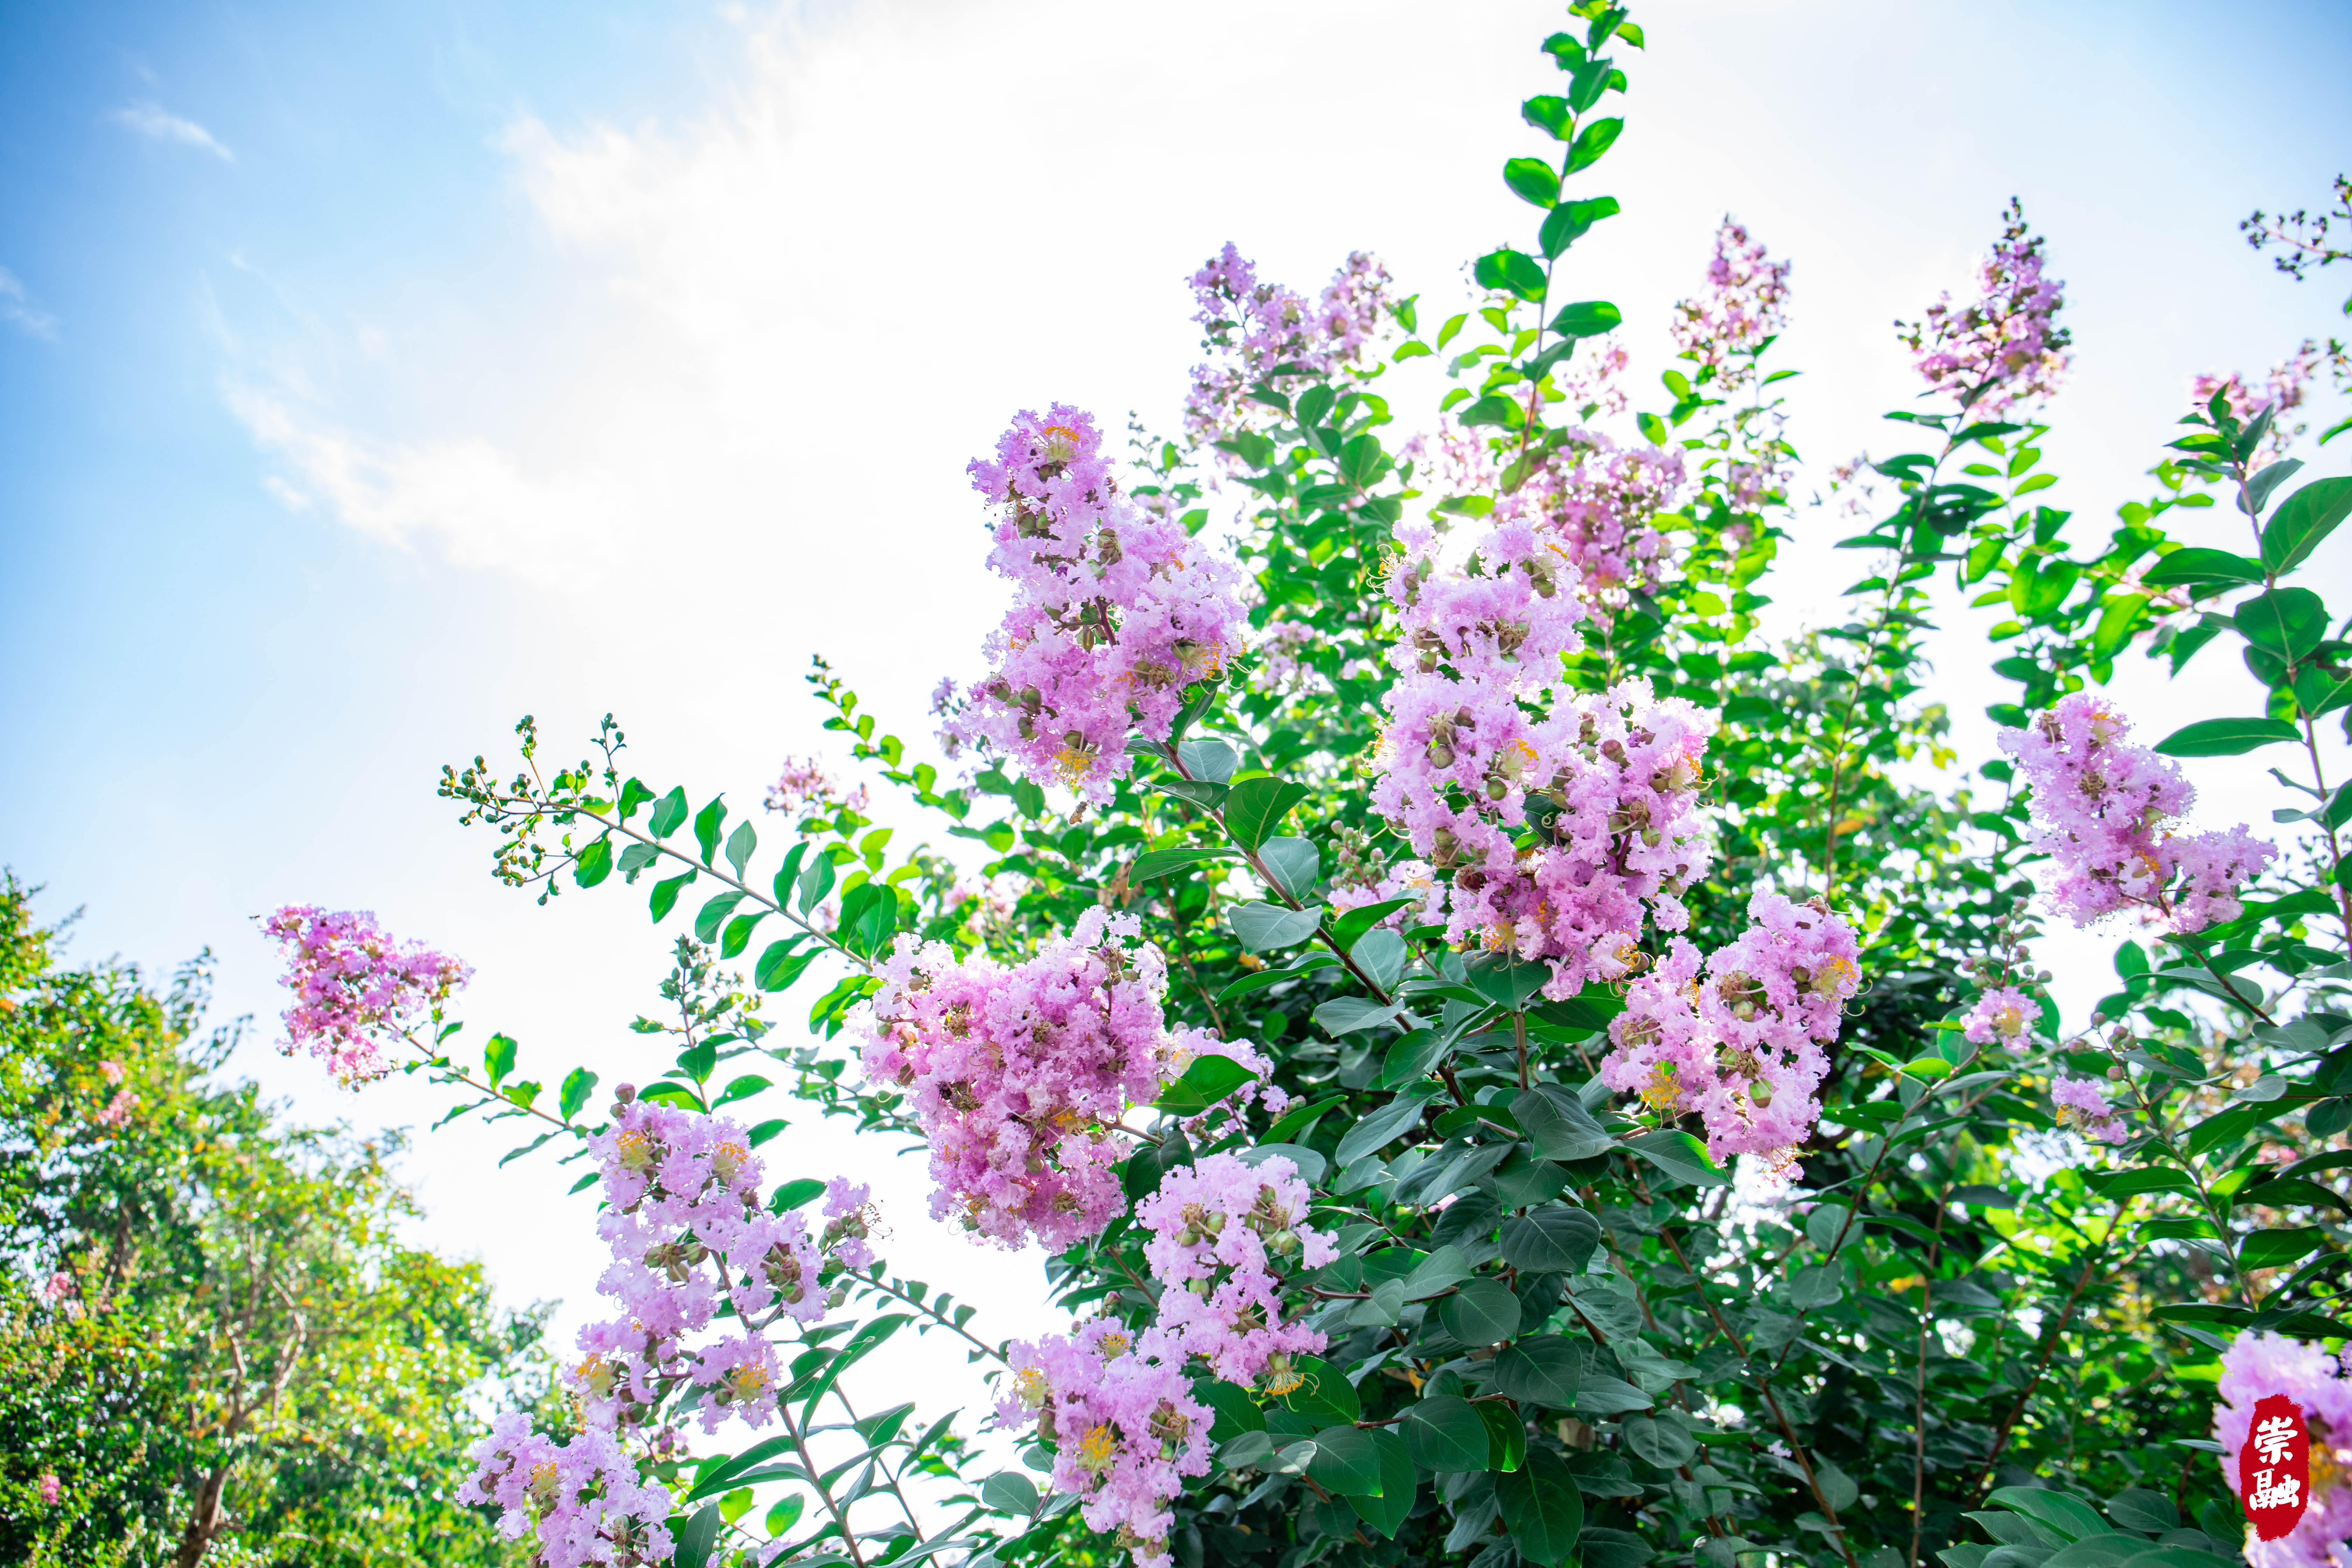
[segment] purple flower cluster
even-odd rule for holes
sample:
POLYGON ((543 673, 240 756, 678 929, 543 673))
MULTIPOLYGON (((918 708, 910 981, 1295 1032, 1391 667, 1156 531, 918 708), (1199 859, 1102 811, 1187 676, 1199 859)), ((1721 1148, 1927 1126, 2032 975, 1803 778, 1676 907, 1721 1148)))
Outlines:
POLYGON ((1097 1233, 1126 1206, 1114 1166, 1126 1153, 1110 1131, 1130 1104, 1148 1103, 1194 1053, 1235 1051, 1197 1028, 1171 1034, 1162 1013, 1166 962, 1155 947, 1128 945, 1140 930, 1137 916, 1086 911, 1068 933, 1047 940, 1034 958, 1010 967, 980 953, 961 960, 947 944, 902 942, 884 967, 863 1058, 868 1077, 905 1089, 929 1146, 936 1217, 952 1214, 971 1229, 1010 1247, 1035 1238, 1053 1249, 1097 1233))
POLYGON ((1203 1357, 1219 1378, 1245 1387, 1268 1373, 1270 1393, 1297 1385, 1288 1358, 1323 1350, 1325 1336, 1300 1322, 1285 1322, 1275 1259, 1307 1268, 1319 1268, 1337 1255, 1331 1238, 1305 1224, 1311 1195, 1291 1160, 1275 1155, 1254 1166, 1231 1153, 1219 1153, 1166 1173, 1157 1193, 1139 1205, 1137 1218, 1152 1235, 1144 1253, 1154 1278, 1163 1286, 1157 1323, 1184 1352, 1203 1357))
POLYGON ((1431 535, 1408 530, 1388 581, 1402 630, 1390 658, 1406 671, 1390 691, 1373 803, 1433 868, 1454 870, 1446 914, 1450 940, 1553 964, 1547 995, 1572 996, 1589 978, 1615 979, 1626 973, 1645 921, 1680 931, 1689 919, 1678 895, 1712 859, 1712 837, 1698 811, 1704 751, 1715 721, 1681 699, 1658 700, 1638 680, 1587 699, 1552 690, 1562 654, 1580 647, 1577 570, 1523 521, 1495 528, 1462 571, 1441 570, 1431 535), (1540 842, 1523 851, 1517 841, 1532 829, 1540 842))
POLYGON ((2225 1481, 2234 1495, 2241 1485, 2241 1453, 2250 1437, 2254 1407, 2264 1395, 2284 1394, 2300 1407, 2310 1436, 2307 1509, 2294 1531, 2276 1541, 2262 1542, 2249 1530, 2243 1545, 2251 1568, 2352 1568, 2352 1487, 2344 1484, 2352 1468, 2352 1384, 2336 1358, 2319 1346, 2270 1332, 2242 1332, 2223 1355, 2212 1438, 2221 1446, 2221 1466, 2225 1481))
POLYGON ((1053 1479, 1059 1489, 1086 1499, 1083 1514, 1090 1528, 1117 1531, 1119 1544, 1145 1564, 1165 1561, 1170 1501, 1181 1489, 1181 1476, 1205 1473, 1211 1413, 1193 1397, 1187 1372, 1191 1356, 1201 1356, 1215 1377, 1247 1387, 1261 1379, 1269 1396, 1287 1394, 1303 1382, 1291 1358, 1324 1349, 1324 1335, 1284 1318, 1278 1260, 1298 1268, 1319 1268, 1337 1254, 1331 1238, 1305 1223, 1311 1194, 1291 1161, 1276 1155, 1255 1166, 1229 1152, 1168 1171, 1158 1191, 1139 1206, 1138 1218, 1150 1233, 1144 1256, 1160 1289, 1155 1322, 1137 1336, 1114 1318, 1097 1319, 1071 1336, 1016 1344, 999 1417, 1010 1426, 1034 1421, 1060 1450, 1053 1479))
POLYGON ((2053 1082, 2052 1094, 2060 1125, 2079 1130, 2087 1140, 2112 1144, 2126 1142, 2129 1134, 2104 1085, 2097 1079, 2074 1078, 2062 1073, 2053 1082))
POLYGON ((478 1468, 457 1492, 459 1502, 488 1504, 500 1509, 499 1531, 510 1541, 532 1534, 537 1542, 532 1561, 551 1568, 580 1568, 586 1564, 635 1565, 669 1560, 674 1543, 665 1522, 673 1504, 667 1490, 642 1483, 639 1470, 609 1430, 591 1426, 562 1444, 533 1430, 528 1412, 508 1411, 495 1416, 490 1433, 471 1451, 478 1468))
POLYGON ((1499 523, 1522 522, 1535 530, 1536 537, 1579 574, 1578 594, 1612 610, 1624 607, 1632 592, 1653 592, 1662 585, 1673 555, 1671 540, 1655 521, 1672 507, 1686 475, 1680 450, 1655 447, 1622 447, 1601 433, 1574 429, 1528 474, 1519 489, 1500 500, 1494 514, 1499 523))
POLYGON ((578 1342, 587 1357, 568 1374, 593 1426, 626 1430, 641 1426, 667 1395, 688 1384, 699 1386, 702 1426, 709 1432, 732 1413, 756 1427, 773 1416, 778 1367, 764 1330, 786 1318, 806 1324, 821 1321, 830 1305, 824 1274, 871 1260, 863 1240, 866 1190, 835 1182, 827 1212, 837 1217, 820 1242, 799 1213, 769 1214, 758 1201, 761 1165, 739 1125, 723 1119, 632 1100, 620 1106, 614 1123, 591 1143, 602 1169, 605 1205, 597 1226, 614 1257, 598 1287, 623 1308, 621 1316, 583 1327, 578 1342), (732 1332, 697 1343, 719 1315, 722 1300, 731 1310, 732 1332))
POLYGON ((2221 375, 2202 373, 2191 378, 2190 403, 2197 414, 2205 414, 2214 395, 2221 395, 2230 415, 2242 425, 2249 423, 2266 407, 2274 410, 2273 421, 2262 445, 2254 468, 2277 459, 2307 426, 2290 423, 2285 416, 2302 405, 2326 356, 2316 341, 2306 339, 2291 358, 2272 369, 2260 387, 2251 385, 2238 372, 2221 375))
POLYGON ((1664 960, 1628 986, 1625 1012, 1611 1024, 1612 1048, 1601 1062, 1601 1078, 1612 1089, 1637 1094, 1653 1110, 1701 1115, 1714 1158, 1744 1152, 1760 1154, 1785 1172, 1820 1116, 1817 1089, 1829 1066, 1822 1047, 1838 1038, 1843 1006, 1859 985, 1858 949, 1853 930, 1817 899, 1799 905, 1778 892, 1759 891, 1749 900, 1749 928, 1731 944, 1705 958, 1686 938, 1675 938, 1664 960))
POLYGON ((1351 253, 1314 303, 1281 285, 1259 281, 1254 266, 1230 242, 1192 277, 1192 283, 1210 361, 1195 367, 1184 413, 1187 430, 1200 445, 1226 438, 1255 423, 1271 423, 1276 411, 1247 400, 1251 385, 1284 367, 1289 374, 1325 376, 1357 361, 1379 331, 1389 304, 1390 274, 1376 258, 1365 252, 1351 253))
POLYGON ((862 816, 869 804, 868 791, 862 783, 845 791, 819 760, 788 755, 777 781, 769 787, 763 803, 767 810, 796 818, 830 812, 842 805, 862 816))
POLYGON ((1948 290, 1918 323, 1897 323, 1899 336, 1913 351, 1915 368, 1931 387, 1960 393, 1974 412, 1990 416, 2011 407, 2034 404, 2053 395, 2070 363, 2068 331, 2056 324, 2063 284, 2044 276, 2043 238, 2030 234, 2018 204, 2013 200, 2005 213, 2003 234, 1979 265, 1978 298, 1964 305, 1955 305, 1948 290))
POLYGON ((1727 214, 1717 226, 1705 294, 1677 302, 1670 329, 1680 357, 1715 370, 1714 385, 1727 392, 1741 386, 1754 375, 1756 356, 1786 328, 1791 262, 1769 259, 1766 247, 1727 214))
POLYGON ((1012 1373, 997 1411, 1006 1426, 1026 1426, 1032 1419, 1059 1450, 1051 1479, 1058 1490, 1083 1498, 1081 1515, 1090 1529, 1115 1533, 1117 1544, 1144 1564, 1168 1562, 1167 1536, 1173 1519, 1168 1502, 1182 1489, 1182 1478, 1209 1472, 1212 1413, 1193 1396, 1181 1350, 1158 1329, 1133 1338, 1117 1319, 1102 1318, 1083 1326, 1076 1334, 1009 1346, 1012 1373))
POLYGON ((282 1016, 289 1038, 278 1048, 289 1056, 299 1048, 325 1060, 338 1083, 352 1088, 383 1077, 391 1069, 379 1049, 383 1037, 434 1011, 465 983, 471 973, 457 960, 412 942, 399 942, 379 929, 373 914, 362 911, 329 912, 313 906, 288 905, 266 918, 264 931, 278 941, 289 965, 280 981, 294 994, 294 1004, 282 1016))
POLYGON ((1964 1037, 1974 1044, 1999 1044, 2012 1050, 2020 1047, 2042 1016, 2041 1003, 2013 986, 2000 986, 1984 992, 1964 1017, 1964 1037))
POLYGON ((2104 698, 2086 691, 2065 696, 2026 728, 2002 730, 1998 743, 2015 758, 2033 790, 2032 842, 2053 858, 2057 872, 2044 890, 2054 906, 2083 927, 2128 906, 2186 932, 2235 919, 2242 910, 2236 891, 2278 853, 2273 845, 2252 837, 2242 823, 2231 830, 2183 835, 2172 830, 2195 798, 2177 763, 2124 740, 2131 723, 2104 698))
POLYGON ((1131 766, 1124 743, 1130 728, 1164 739, 1190 686, 1217 677, 1243 646, 1245 620, 1239 571, 1199 548, 1181 521, 1140 508, 1121 490, 1092 418, 1058 404, 1044 417, 1024 411, 1003 437, 994 458, 971 464, 975 487, 1001 510, 989 564, 1016 585, 1015 604, 986 645, 993 671, 960 701, 945 691, 934 702, 944 718, 940 740, 952 756, 968 745, 1017 760, 1033 777, 1057 777, 1083 799, 1106 801, 1131 766))

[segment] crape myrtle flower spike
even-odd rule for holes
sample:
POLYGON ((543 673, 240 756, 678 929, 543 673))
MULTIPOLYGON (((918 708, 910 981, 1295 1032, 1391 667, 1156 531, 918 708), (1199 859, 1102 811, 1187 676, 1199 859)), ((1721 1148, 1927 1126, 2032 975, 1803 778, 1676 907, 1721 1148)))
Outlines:
POLYGON ((338 1083, 353 1089, 392 1070, 381 1049, 384 1040, 432 1015, 472 973, 457 960, 415 943, 394 940, 367 911, 327 911, 314 906, 287 905, 266 918, 264 931, 278 941, 288 965, 281 980, 295 998, 282 1016, 288 1035, 280 1054, 304 1050, 326 1062, 338 1083))

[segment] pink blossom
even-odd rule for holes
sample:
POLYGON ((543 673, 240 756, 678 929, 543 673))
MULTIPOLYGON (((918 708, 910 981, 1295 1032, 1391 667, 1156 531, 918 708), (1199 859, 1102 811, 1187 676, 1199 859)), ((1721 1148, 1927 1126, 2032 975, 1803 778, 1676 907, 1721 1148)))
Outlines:
POLYGON ((1157 1192, 1138 1206, 1137 1220, 1153 1234, 1144 1252, 1154 1278, 1166 1288, 1160 1297, 1158 1322, 1188 1354, 1201 1355, 1223 1380, 1246 1386, 1273 1367, 1275 1382, 1289 1378, 1289 1357, 1323 1350, 1325 1336, 1301 1323, 1285 1321, 1276 1259, 1299 1269, 1319 1268, 1337 1254, 1330 1237, 1306 1224, 1310 1194, 1291 1160, 1276 1155, 1254 1165, 1231 1153, 1218 1153, 1167 1172, 1157 1192))
POLYGON ((1822 1047, 1839 1037, 1843 1004, 1859 989, 1858 949, 1853 929, 1817 900, 1799 905, 1780 893, 1759 891, 1748 903, 1749 927, 1737 941, 1705 959, 1686 938, 1676 938, 1657 967, 1628 986, 1625 1011, 1611 1026, 1612 1048, 1601 1062, 1601 1078, 1611 1089, 1635 1093, 1654 1110, 1701 1115, 1713 1157, 1757 1152, 1776 1167, 1789 1167, 1822 1113, 1816 1092, 1829 1068, 1822 1047))
POLYGON ((786 758, 778 780, 769 786, 763 804, 766 809, 797 818, 830 813, 840 807, 863 816, 869 804, 867 790, 862 783, 845 792, 831 773, 817 759, 791 756, 786 758))
POLYGON ((989 564, 1016 585, 1015 603, 986 645, 993 673, 961 698, 946 696, 941 742, 954 752, 969 746, 1018 762, 1034 777, 1056 777, 1085 800, 1106 801, 1132 767, 1124 744, 1131 729, 1164 740, 1192 684, 1220 678, 1226 663, 1241 650, 1246 624, 1239 571, 1202 549, 1179 520, 1145 511, 1121 491, 1090 416, 1059 404, 1044 417, 1024 411, 1002 440, 996 457, 971 464, 975 487, 1001 510, 989 564))
POLYGON ((288 1033, 282 1055, 302 1048, 325 1060, 337 1081, 350 1089, 382 1077, 391 1069, 379 1050, 383 1039, 437 1010, 471 974, 458 961, 412 942, 399 942, 379 929, 372 914, 362 911, 328 912, 312 906, 289 905, 266 919, 265 931, 278 941, 289 965, 280 982, 294 993, 294 1004, 282 1016, 288 1033))
POLYGON ((126 1066, 120 1060, 102 1059, 99 1064, 101 1072, 110 1085, 120 1085, 126 1075, 126 1066))
POLYGON ((882 969, 883 987, 874 1000, 863 1064, 870 1079, 903 1088, 929 1145, 935 1216, 953 1215, 971 1230, 1010 1247, 1034 1238, 1055 1249, 1099 1232, 1126 1205, 1114 1168, 1127 1151, 1111 1131, 1130 1104, 1147 1104, 1193 1054, 1236 1051, 1196 1028, 1171 1034, 1164 1020, 1165 960, 1155 946, 1129 944, 1140 933, 1138 917, 1087 910, 1067 934, 1046 940, 1034 958, 1010 967, 981 952, 961 960, 945 943, 917 944, 904 937, 882 969))
POLYGON ((126 1087, 117 1090, 106 1105, 96 1115, 95 1119, 100 1124, 111 1127, 123 1126, 139 1102, 140 1097, 126 1087))
POLYGON ((1213 1414, 1193 1396, 1181 1350, 1156 1328, 1135 1337, 1115 1318, 1087 1323, 1074 1336, 1016 1343, 1009 1347, 1012 1371, 997 1411, 1007 1427, 1033 1422, 1059 1447, 1052 1478, 1055 1489, 1085 1499, 1080 1513, 1090 1529, 1115 1532, 1117 1543, 1142 1564, 1166 1563, 1171 1500, 1182 1489, 1183 1477, 1207 1474, 1213 1414))
POLYGON ((2005 211, 2003 234, 1979 265, 1977 299, 1956 307, 1948 290, 1918 323, 1898 324, 1898 335, 1913 350, 1915 367, 1931 387, 1957 392, 1967 408, 1986 416, 2043 400, 2054 393, 2070 363, 2068 331, 2056 324, 2063 284, 2043 277, 2043 238, 2031 234, 2015 199, 2005 211))
POLYGON ((62 1493, 62 1484, 60 1479, 54 1472, 46 1472, 38 1478, 37 1486, 39 1498, 45 1506, 55 1506, 60 1500, 62 1493))
POLYGON ((1192 283, 1209 360, 1194 368, 1185 412, 1186 431, 1202 446, 1278 421, 1278 411, 1248 398, 1254 384, 1285 374, 1323 378, 1356 363, 1378 333, 1389 307, 1390 275, 1377 259, 1365 252, 1351 253, 1313 304, 1291 289, 1258 279, 1255 268, 1230 242, 1194 275, 1192 283))
POLYGON ((2237 889, 2277 855, 2275 846, 2252 837, 2242 823, 2227 832, 2178 834, 2173 827, 2194 802, 2194 793, 2175 762, 2125 740, 2131 723, 2102 696, 2079 691, 2066 696, 2026 728, 2001 730, 1998 738, 2032 786, 2031 841, 2054 862, 2054 874, 2043 889, 2053 905, 2084 927, 2126 907, 2187 932, 2233 920, 2242 911, 2237 889))
POLYGON ((581 1568, 586 1564, 645 1564, 669 1559, 674 1546, 665 1522, 673 1506, 669 1492, 642 1483, 637 1469, 608 1430, 590 1426, 562 1445, 532 1430, 529 1413, 509 1410, 495 1417, 490 1433, 471 1450, 478 1467, 457 1493, 459 1502, 488 1504, 501 1509, 499 1528, 507 1540, 535 1539, 535 1560, 551 1568, 581 1568))
POLYGON ((74 1278, 70 1273, 60 1270, 53 1272, 42 1288, 43 1298, 52 1303, 64 1301, 76 1294, 78 1287, 74 1278))
POLYGON ((2119 1114, 2120 1108, 2110 1100, 2104 1084, 2096 1079, 2073 1078, 2063 1073, 2053 1081, 2052 1093, 2060 1124, 2079 1130, 2087 1139, 2116 1145, 2127 1141, 2129 1134, 2119 1114))
POLYGON ((1685 476, 1682 452, 1670 447, 1621 447, 1603 434, 1571 427, 1528 473, 1518 489, 1499 500, 1493 515, 1498 524, 1525 521, 1545 551, 1575 571, 1575 592, 1587 602, 1622 610, 1633 593, 1656 591, 1673 563, 1673 541, 1656 523, 1670 510, 1685 476))
POLYGON ((2015 1050, 2025 1041, 2042 1016, 2041 1003, 2014 987, 2003 986, 1988 991, 1972 1005, 1964 1021, 1964 1037, 1974 1044, 2000 1044, 2015 1050))
POLYGON ((2250 424, 2265 407, 2274 411, 2253 468, 2276 460, 2308 426, 2290 423, 2284 416, 2302 405, 2326 356, 2316 341, 2306 339, 2288 360, 2273 368, 2259 389, 2249 384, 2239 373, 2198 374, 2191 379, 2189 402, 2196 415, 2207 416, 2213 397, 2220 395, 2229 415, 2242 425, 2250 424))
POLYGON ((1706 294, 1676 303, 1671 329, 1680 357, 1714 370, 1713 384, 1726 393, 1738 388, 1754 376, 1756 357, 1786 328, 1791 262, 1769 259, 1766 247, 1727 214, 1717 229, 1706 294))
POLYGON ((2252 1568, 2352 1568, 2352 1489, 2344 1479, 2352 1469, 2352 1384, 2336 1360, 2319 1346, 2265 1332, 2242 1332, 2223 1355, 2212 1436, 2223 1448, 2220 1462, 2225 1484, 2237 1495, 2241 1482, 2241 1453, 2248 1438, 2254 1405, 2266 1394, 2284 1394, 2300 1406, 2310 1436, 2309 1498, 2306 1510, 2294 1531, 2276 1541, 2261 1542, 2249 1528, 2243 1552, 2252 1568))

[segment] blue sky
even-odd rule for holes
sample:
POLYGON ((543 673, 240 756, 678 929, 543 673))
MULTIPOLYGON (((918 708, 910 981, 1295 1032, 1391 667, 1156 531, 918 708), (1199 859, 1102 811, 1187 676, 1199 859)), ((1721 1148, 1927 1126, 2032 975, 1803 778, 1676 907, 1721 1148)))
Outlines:
MULTIPOLYGON (((820 745, 798 677, 819 649, 916 739, 922 695, 940 673, 965 673, 997 612, 961 468, 1015 409, 1063 398, 1171 426, 1195 343, 1181 278, 1229 237, 1278 277, 1310 287, 1360 245, 1435 302, 1458 295, 1462 261, 1528 226, 1494 172, 1528 140, 1515 105, 1546 85, 1551 5, 1210 4, 1168 8, 971 0, 735 11, 689 5, 0 6, 0 447, 9 863, 60 910, 86 904, 80 948, 164 966, 208 943, 221 954, 224 1010, 274 1014, 273 957, 246 919, 289 900, 369 909, 477 965, 467 1015, 523 1039, 527 1071, 585 1059, 614 1079, 652 1072, 623 1030, 664 965, 635 904, 575 898, 541 911, 486 877, 488 846, 431 795, 439 763, 500 750, 516 715, 535 710, 562 752, 616 710, 646 778, 751 800, 783 754, 820 745)), ((2193 370, 2263 367, 2333 326, 2352 276, 2295 287, 2243 247, 2234 226, 2249 208, 2316 205, 2352 146, 2352 14, 2338 5, 1695 3, 1655 8, 1609 180, 1627 212, 1577 253, 1589 290, 1624 305, 1638 390, 1664 364, 1664 310, 1696 285, 1713 222, 1729 209, 1796 265, 1795 439, 1819 468, 1887 438, 1876 416, 1912 393, 1885 323, 1963 281, 2008 195, 2021 194, 2068 286, 2079 361, 2049 446, 2064 502, 2102 517, 2139 489, 2193 370)), ((446 1245, 484 1253, 509 1292, 591 1305, 585 1203, 528 1164, 485 1186, 503 1139, 453 1131, 411 1162, 446 1245)), ((310 1115, 423 1124, 432 1097, 399 1083, 353 1100, 268 1052, 265 1028, 238 1064, 310 1115)), ((1015 1314, 1034 1276, 1020 1259, 970 1257, 920 1223, 919 1173, 904 1162, 885 1176, 909 1258, 985 1276, 980 1295, 1015 1314)), ((1827 518, 1806 521, 1782 595, 1792 624, 1856 570, 1826 561, 1827 518)), ((2168 693, 2135 671, 2126 695, 2218 712, 2247 700, 2243 676, 2218 663, 2168 693)), ((2214 807, 2263 820, 2259 768, 2200 772, 2214 807)), ((855 1158, 829 1131, 794 1129, 790 1158, 820 1173, 855 1158)), ((1954 705, 1984 701, 1953 642, 1954 705)))

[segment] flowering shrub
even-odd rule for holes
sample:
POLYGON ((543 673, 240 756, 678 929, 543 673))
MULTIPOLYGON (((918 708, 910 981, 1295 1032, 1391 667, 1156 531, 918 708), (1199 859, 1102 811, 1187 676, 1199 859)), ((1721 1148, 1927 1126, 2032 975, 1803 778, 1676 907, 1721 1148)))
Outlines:
MULTIPOLYGON (((772 870, 753 825, 628 775, 609 720, 588 760, 503 783, 479 758, 442 789, 499 834, 499 876, 550 895, 649 878, 653 918, 691 921, 665 988, 675 1065, 592 1123, 583 1068, 547 1108, 497 1036, 478 1075, 411 1027, 407 1064, 597 1160, 617 1316, 583 1334, 577 1437, 496 1433, 476 1486, 554 1563, 585 1552, 726 1562, 1217 1563, 1868 1564, 2223 1563, 2240 1537, 2209 1414, 2284 1378, 2331 1424, 2338 1302, 2352 1093, 2350 797, 2325 773, 2352 665, 2318 593, 2288 580, 2352 509, 2352 479, 2289 486, 2276 421, 2289 396, 2215 381, 2104 540, 2042 500, 2044 416, 2070 352, 2047 246, 2013 203, 1971 289, 1903 328, 1924 396, 1892 417, 1900 451, 1834 470, 1869 568, 1839 626, 1775 642, 1758 620, 1780 542, 1801 525, 1775 353, 1801 275, 1730 218, 1668 324, 1664 403, 1636 407, 1618 307, 1575 298, 1575 245, 1622 204, 1588 192, 1643 35, 1622 10, 1578 0, 1504 181, 1533 208, 1530 238, 1473 261, 1474 297, 1443 320, 1361 252, 1311 301, 1227 247, 1192 279, 1204 345, 1178 438, 1113 455, 1087 411, 1023 412, 971 475, 994 512, 987 563, 1012 592, 978 679, 939 689, 943 776, 818 663, 814 693, 877 780, 985 859, 967 873, 921 847, 893 862, 872 801, 794 765, 775 793, 793 832, 772 870), (928 1152, 938 1215, 1003 1247, 1039 1247, 1070 1332, 996 1343, 881 1258, 865 1191, 768 1169, 779 1121, 726 1121, 779 1074, 801 1100, 928 1152), (957 1336, 987 1368, 1013 1462, 981 1479, 952 1421, 857 1415, 841 1378, 908 1327, 957 1336), (2266 690, 2256 715, 2200 719, 2142 744, 2106 685, 2127 655, 2179 669, 2226 637, 2266 690), (2276 816, 2284 842, 2188 826, 2194 760, 2275 747, 2304 805, 2276 816), (1959 767, 1923 638, 1986 611, 2001 753, 1959 767), (2116 984, 2086 1021, 2062 1018, 2035 952, 2050 913, 2113 932, 2116 984), (823 963, 806 1044, 781 1044, 759 1007, 823 963), (1436 394, 1421 434, 1393 427, 1417 388, 1436 394)), ((2315 1468, 2315 1519, 2340 1518, 2339 1469, 2315 1468)), ((375 1039, 405 1015, 389 1005, 353 1022, 375 1039)))

